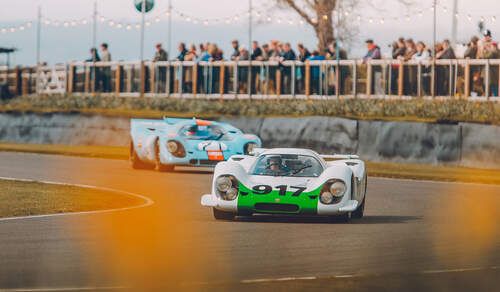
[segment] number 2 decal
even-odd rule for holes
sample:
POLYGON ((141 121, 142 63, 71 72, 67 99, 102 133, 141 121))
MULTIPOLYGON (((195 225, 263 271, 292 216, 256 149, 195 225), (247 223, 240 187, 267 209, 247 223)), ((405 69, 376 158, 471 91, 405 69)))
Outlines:
MULTIPOLYGON (((252 188, 254 194, 259 195, 265 195, 270 194, 273 188, 271 186, 267 185, 257 185, 252 188)), ((300 195, 306 188, 307 187, 303 187, 291 186, 289 188, 297 190, 291 196, 296 197, 300 195)), ((287 185, 281 185, 274 187, 279 190, 279 196, 285 196, 287 191, 288 187, 287 185)))

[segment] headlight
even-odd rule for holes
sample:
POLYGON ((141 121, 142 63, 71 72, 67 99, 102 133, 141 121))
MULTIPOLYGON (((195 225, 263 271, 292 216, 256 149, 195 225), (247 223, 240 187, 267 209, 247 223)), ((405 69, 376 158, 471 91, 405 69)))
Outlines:
POLYGON ((174 156, 180 158, 182 158, 186 156, 186 153, 184 147, 179 141, 174 140, 170 140, 166 143, 166 147, 169 152, 174 156))
POLYGON ((167 144, 167 148, 170 153, 174 153, 177 152, 178 148, 178 146, 176 142, 174 141, 168 141, 167 144))
POLYGON ((224 175, 219 177, 218 177, 215 182, 216 186, 215 184, 216 193, 218 197, 224 200, 231 201, 236 199, 238 195, 239 189, 239 184, 235 177, 228 175, 224 175))
POLYGON ((249 142, 251 143, 247 143, 244 148, 245 148, 244 151, 245 154, 250 154, 253 150, 253 149, 257 147, 257 144, 253 142, 249 142))
POLYGON ((330 185, 330 191, 334 197, 341 197, 344 195, 346 187, 344 183, 341 181, 336 181, 330 185))
POLYGON ((327 181, 323 186, 320 193, 320 199, 321 203, 326 204, 334 204, 339 203, 342 199, 347 189, 345 183, 341 180, 337 179, 334 179, 327 181))

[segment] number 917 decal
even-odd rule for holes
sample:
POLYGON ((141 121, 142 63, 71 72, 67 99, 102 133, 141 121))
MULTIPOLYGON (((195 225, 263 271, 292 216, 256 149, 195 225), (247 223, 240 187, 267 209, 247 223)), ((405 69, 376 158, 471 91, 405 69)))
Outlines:
MULTIPOLYGON (((256 195, 265 195, 269 194, 275 189, 279 191, 279 196, 286 196, 287 191, 290 189, 290 191, 294 191, 292 195, 292 197, 297 197, 307 188, 305 187, 290 186, 284 185, 279 185, 274 187, 274 188, 268 185, 257 185, 252 188, 252 193, 256 195)), ((244 196, 249 194, 245 192, 240 193, 244 196)))

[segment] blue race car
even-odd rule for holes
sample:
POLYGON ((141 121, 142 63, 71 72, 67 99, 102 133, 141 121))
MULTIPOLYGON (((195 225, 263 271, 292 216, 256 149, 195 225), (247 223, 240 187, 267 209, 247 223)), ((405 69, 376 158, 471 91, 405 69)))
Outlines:
POLYGON ((226 123, 196 119, 165 118, 162 120, 131 119, 131 128, 130 159, 134 169, 153 167, 159 171, 173 171, 175 166, 193 166, 214 167, 218 162, 227 160, 234 155, 248 154, 255 148, 261 148, 261 139, 255 135, 245 134, 240 130, 226 123))

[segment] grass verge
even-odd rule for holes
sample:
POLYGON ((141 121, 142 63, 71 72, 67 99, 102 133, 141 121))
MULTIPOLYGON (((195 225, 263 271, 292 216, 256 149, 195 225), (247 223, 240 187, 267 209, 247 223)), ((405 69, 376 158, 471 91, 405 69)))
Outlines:
POLYGON ((215 100, 197 99, 153 98, 149 97, 141 98, 130 98, 111 96, 77 96, 73 95, 57 96, 34 96, 17 97, 8 101, 0 102, 0 112, 17 113, 31 112, 42 113, 51 113, 55 112, 64 113, 103 114, 110 116, 139 117, 148 117, 153 118, 165 115, 173 117, 191 117, 212 118, 224 116, 269 117, 279 116, 284 117, 323 116, 373 120, 433 122, 458 122, 462 121, 495 124, 500 124, 500 102, 477 102, 460 99, 446 100, 438 99, 430 100, 418 98, 408 100, 394 99, 350 99, 328 100, 270 100, 266 101, 258 100, 226 100, 222 102, 215 100))
MULTIPOLYGON (((377 177, 398 178, 421 180, 446 181, 453 182, 466 182, 490 184, 496 184, 500 185, 500 169, 481 169, 465 167, 441 166, 418 164, 395 163, 373 162, 368 161, 367 164, 368 175, 377 177)), ((128 160, 128 147, 106 146, 80 146, 58 145, 34 144, 0 143, 0 151, 65 155, 100 158, 128 160)))
POLYGON ((36 182, 30 182, 7 180, 0 179, 0 218, 22 216, 88 211, 112 209, 139 205, 145 202, 140 198, 103 191, 72 186, 58 185, 36 182))

